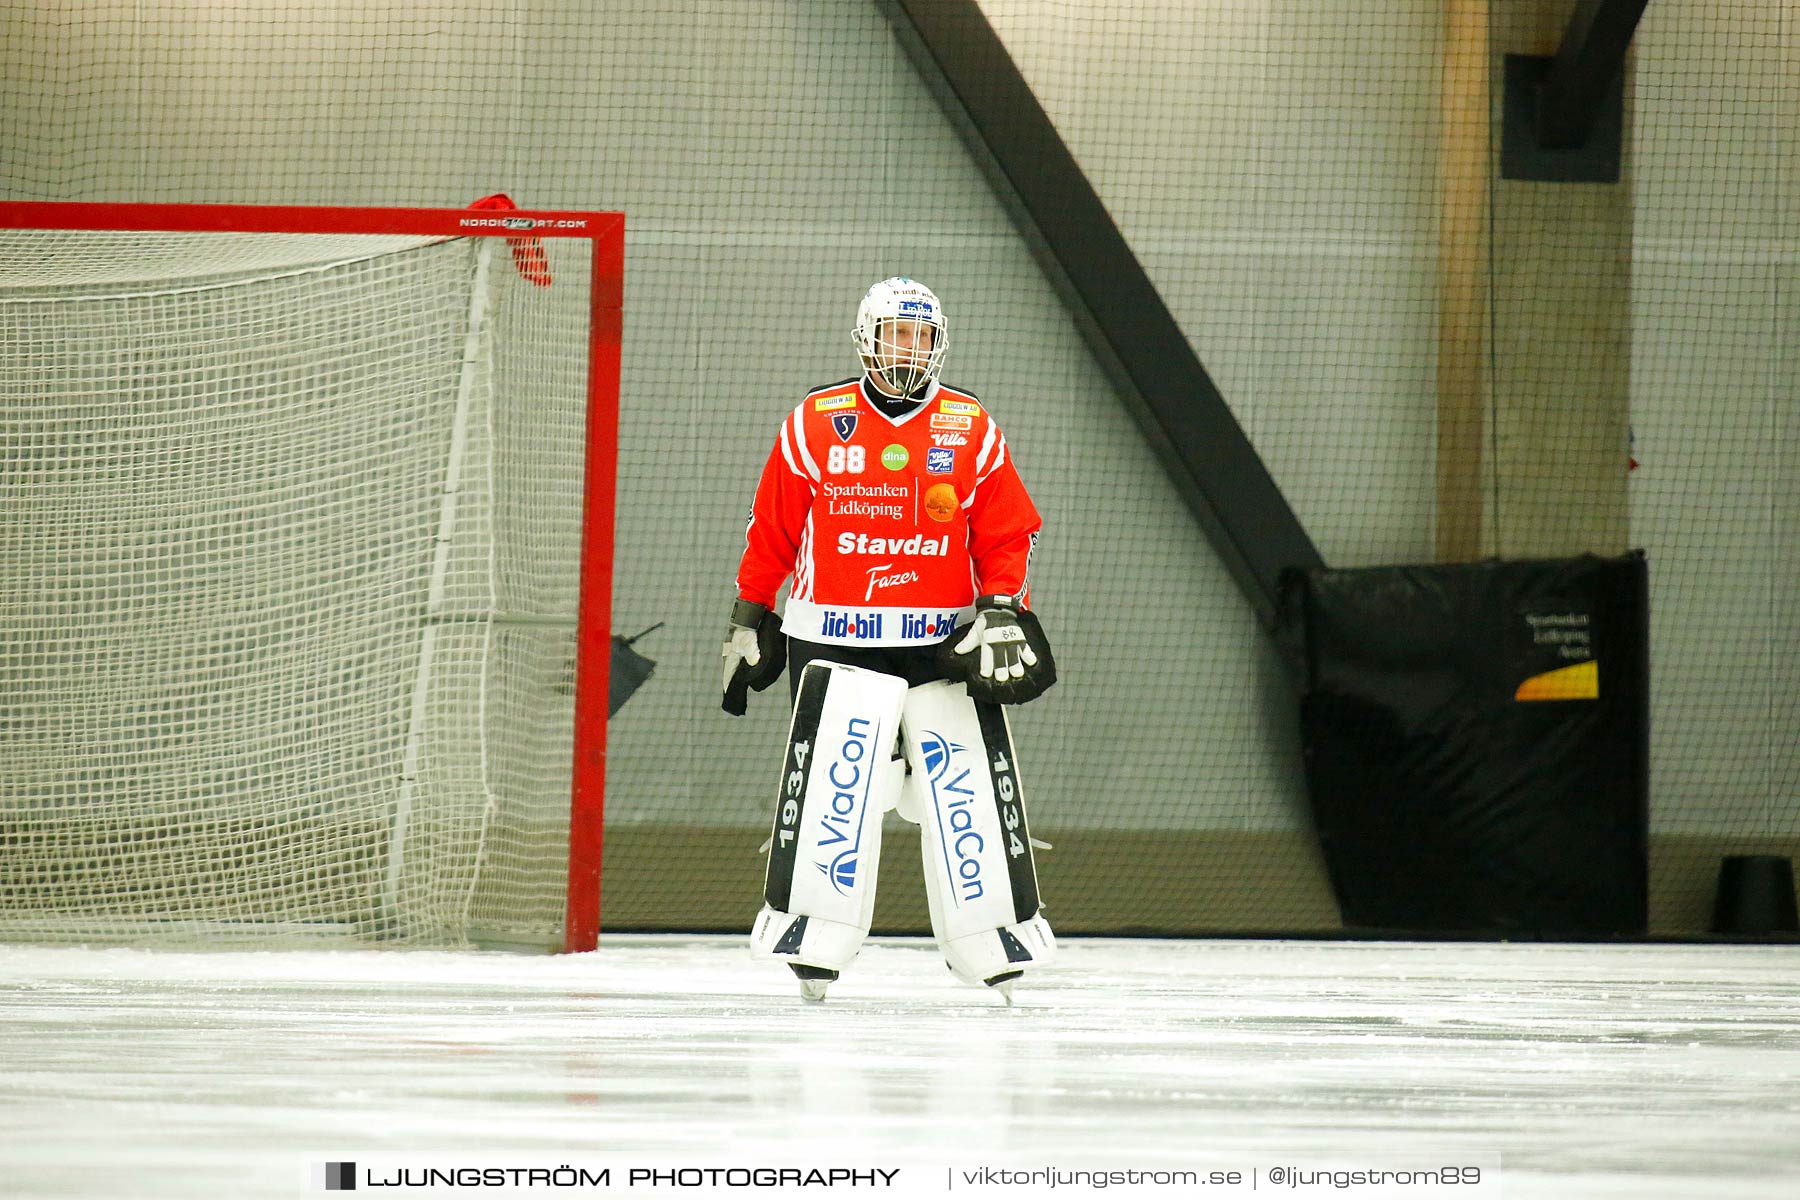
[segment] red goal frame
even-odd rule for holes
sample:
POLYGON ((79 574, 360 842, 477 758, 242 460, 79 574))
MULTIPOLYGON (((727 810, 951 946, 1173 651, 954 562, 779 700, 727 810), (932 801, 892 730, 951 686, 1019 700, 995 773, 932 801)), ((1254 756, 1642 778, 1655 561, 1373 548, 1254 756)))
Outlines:
POLYGON ((592 263, 583 512, 574 707, 574 738, 563 950, 569 952, 595 949, 598 941, 608 698, 621 354, 625 216, 622 212, 538 210, 0 201, 0 228, 170 232, 365 234, 456 237, 506 237, 518 246, 533 238, 581 238, 591 242, 592 263))

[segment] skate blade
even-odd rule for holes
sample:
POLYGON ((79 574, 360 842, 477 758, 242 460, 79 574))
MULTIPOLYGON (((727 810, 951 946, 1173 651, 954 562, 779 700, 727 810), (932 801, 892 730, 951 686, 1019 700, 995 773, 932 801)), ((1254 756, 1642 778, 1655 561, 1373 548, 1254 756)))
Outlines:
POLYGON ((985 982, 988 987, 1001 995, 1008 1007, 1012 1007, 1014 1003, 1013 994, 1013 988, 1018 979, 1022 977, 1024 971, 1014 970, 989 978, 985 982))
POLYGON ((809 1003, 821 1003, 825 998, 827 987, 840 976, 837 970, 789 962, 790 968, 799 982, 803 1000, 809 1003))

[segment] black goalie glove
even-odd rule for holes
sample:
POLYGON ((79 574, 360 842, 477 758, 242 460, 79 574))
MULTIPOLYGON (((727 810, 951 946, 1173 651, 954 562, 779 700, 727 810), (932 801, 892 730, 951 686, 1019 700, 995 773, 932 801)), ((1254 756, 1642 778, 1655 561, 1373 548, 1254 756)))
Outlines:
POLYGON ((786 662, 786 641, 775 613, 763 606, 740 598, 734 602, 723 647, 723 710, 730 715, 741 716, 746 712, 747 690, 765 690, 780 677, 786 662))
POLYGON ((1049 645, 1035 614, 1019 608, 1013 596, 995 594, 977 597, 977 616, 972 623, 958 627, 939 647, 939 665, 950 678, 964 680, 973 699, 1005 704, 1020 704, 1036 698, 1056 682, 1056 669, 1049 645))

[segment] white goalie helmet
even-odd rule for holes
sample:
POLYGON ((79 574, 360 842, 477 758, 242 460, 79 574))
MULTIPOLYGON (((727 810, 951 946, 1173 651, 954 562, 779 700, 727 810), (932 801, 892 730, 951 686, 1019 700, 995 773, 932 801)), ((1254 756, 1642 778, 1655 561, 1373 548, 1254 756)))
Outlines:
POLYGON ((930 289, 911 278, 893 277, 872 285, 859 305, 853 337, 864 369, 899 396, 917 396, 937 379, 947 347, 947 323, 940 301, 930 289), (923 328, 931 329, 928 347, 923 344, 923 328))

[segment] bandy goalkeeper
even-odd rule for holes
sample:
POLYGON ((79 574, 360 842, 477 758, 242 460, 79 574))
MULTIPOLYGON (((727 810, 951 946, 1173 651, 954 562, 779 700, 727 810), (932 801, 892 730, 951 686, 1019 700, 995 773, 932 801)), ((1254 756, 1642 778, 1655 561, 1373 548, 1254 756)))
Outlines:
POLYGON ((1010 995, 1015 980, 1053 955, 1054 937, 1041 914, 1023 793, 1003 705, 1033 699, 1056 680, 1049 647, 1028 605, 1027 570, 1041 523, 999 429, 974 395, 938 382, 949 332, 939 298, 917 281, 895 277, 873 285, 860 304, 853 332, 863 374, 810 392, 781 424, 754 498, 723 655, 724 709, 741 715, 748 689, 766 689, 789 665, 793 711, 778 789, 764 899, 751 936, 754 953, 788 963, 808 1000, 817 1000, 857 955, 872 920, 883 814, 891 808, 919 826, 930 919, 939 947, 957 978, 1010 995), (794 580, 781 618, 772 609, 787 577, 794 580))

